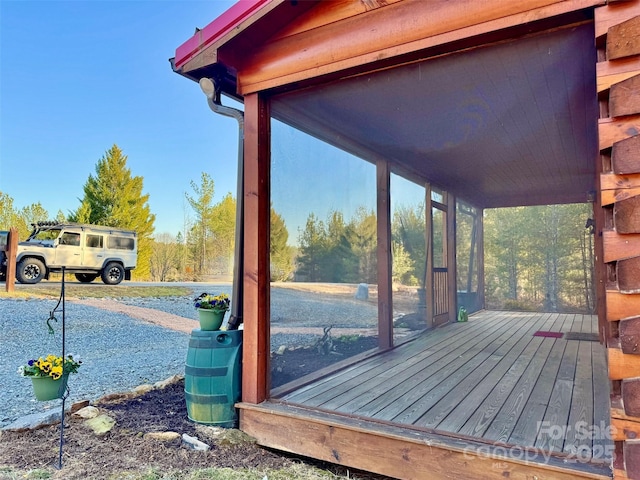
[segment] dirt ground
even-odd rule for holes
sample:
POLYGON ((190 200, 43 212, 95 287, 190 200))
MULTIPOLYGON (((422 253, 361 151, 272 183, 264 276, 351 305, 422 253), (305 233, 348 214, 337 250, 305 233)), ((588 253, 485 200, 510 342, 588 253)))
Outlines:
MULTIPOLYGON (((106 434, 97 435, 83 424, 84 419, 74 415, 66 415, 65 420, 62 469, 58 471, 60 430, 59 424, 21 432, 0 432, 0 479, 17 477, 2 475, 7 467, 21 471, 48 470, 54 479, 92 479, 125 478, 127 473, 145 473, 152 467, 164 473, 172 470, 189 471, 209 467, 250 468, 280 468, 298 462, 306 462, 352 479, 379 480, 385 477, 359 472, 336 465, 320 463, 307 459, 301 459, 260 447, 246 437, 239 441, 234 437, 212 435, 212 429, 190 421, 187 416, 183 379, 162 389, 153 390, 139 396, 114 394, 94 402, 100 411, 116 420, 115 427, 106 434), (165 442, 149 439, 145 433, 172 431, 197 437, 212 447, 209 451, 193 451, 182 446, 180 438, 165 442)), ((361 337, 357 340, 334 343, 335 354, 321 355, 314 349, 288 350, 272 358, 272 383, 276 386, 290 380, 282 371, 293 377, 298 377, 359 352, 372 348, 372 338, 361 337)), ((173 328, 186 328, 189 332, 194 326, 184 319, 155 311, 152 322, 173 328)), ((144 320, 150 313, 118 304, 110 307, 144 320)), ((241 436, 238 430, 226 430, 235 433, 241 436)))

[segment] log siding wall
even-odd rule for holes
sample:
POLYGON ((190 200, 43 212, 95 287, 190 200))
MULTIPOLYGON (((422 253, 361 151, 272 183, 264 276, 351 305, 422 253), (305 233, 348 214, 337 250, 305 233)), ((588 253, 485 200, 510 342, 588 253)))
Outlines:
POLYGON ((615 443, 614 478, 640 479, 640 60, 640 0, 612 2, 595 10, 596 44, 598 48, 597 81, 600 106, 599 141, 602 170, 600 181, 600 203, 603 211, 595 213, 601 223, 597 230, 602 236, 606 297, 600 330, 607 348, 611 386, 611 417, 612 433, 615 443))

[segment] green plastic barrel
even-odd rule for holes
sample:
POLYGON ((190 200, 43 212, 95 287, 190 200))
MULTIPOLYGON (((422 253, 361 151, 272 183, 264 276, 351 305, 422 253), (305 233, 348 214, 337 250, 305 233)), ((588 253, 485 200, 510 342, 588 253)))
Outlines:
POLYGON ((188 349, 185 370, 185 396, 188 415, 189 419, 196 422, 224 427, 235 427, 237 423, 237 414, 234 404, 240 399, 242 330, 222 331, 202 331, 197 329, 192 331, 188 349))

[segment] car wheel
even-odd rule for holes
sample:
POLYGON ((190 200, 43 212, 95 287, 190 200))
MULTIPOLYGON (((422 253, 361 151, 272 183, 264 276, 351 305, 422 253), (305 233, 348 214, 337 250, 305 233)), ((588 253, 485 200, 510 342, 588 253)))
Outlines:
POLYGON ((116 285, 120 283, 124 278, 125 271, 122 265, 115 262, 111 262, 106 265, 102 272, 101 278, 104 283, 110 285, 116 285))
POLYGON ((17 264, 16 273, 16 279, 23 284, 34 284, 39 282, 44 278, 46 271, 45 265, 41 260, 34 258, 24 258, 17 264))
POLYGON ((77 280, 83 283, 89 283, 96 279, 99 275, 95 274, 77 273, 75 276, 77 280))

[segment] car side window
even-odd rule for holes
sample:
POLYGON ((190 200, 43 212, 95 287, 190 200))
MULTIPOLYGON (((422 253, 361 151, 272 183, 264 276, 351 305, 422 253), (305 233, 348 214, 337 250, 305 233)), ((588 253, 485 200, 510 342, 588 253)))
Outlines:
POLYGON ((61 245, 80 246, 80 233, 64 232, 60 238, 59 244, 61 245))
POLYGON ((109 236, 107 242, 107 248, 111 249, 130 250, 134 250, 135 243, 133 238, 122 237, 114 236, 109 236))
POLYGON ((86 246, 92 248, 103 248, 103 236, 101 235, 97 235, 87 234, 86 237, 86 246))

